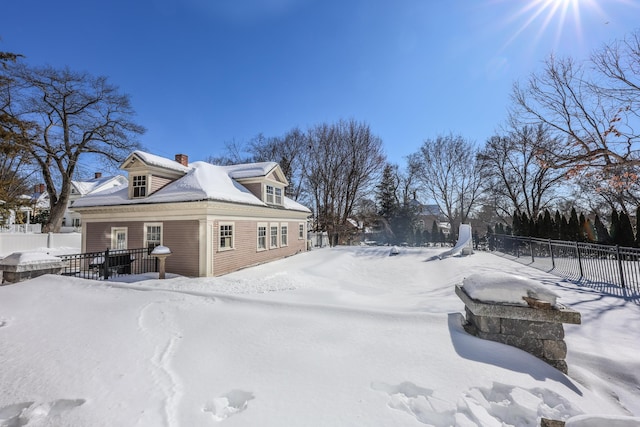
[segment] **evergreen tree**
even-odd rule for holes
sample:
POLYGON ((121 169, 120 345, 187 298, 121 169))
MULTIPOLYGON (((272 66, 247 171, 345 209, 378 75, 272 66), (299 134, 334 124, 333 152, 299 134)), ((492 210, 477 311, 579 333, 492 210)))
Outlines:
POLYGON ((595 231, 596 235, 596 239, 597 243, 602 244, 611 244, 611 239, 608 231, 605 225, 601 221, 598 215, 596 215, 594 222, 595 231))
POLYGON ((524 231, 523 230, 521 217, 518 213, 517 211, 514 211, 512 218, 512 226, 514 235, 524 235, 524 231))
POLYGON ((378 206, 378 211, 379 215, 389 221, 396 215, 399 208, 399 205, 396 192, 398 184, 394 166, 389 164, 385 165, 380 183, 376 187, 376 195, 378 206))
POLYGON ((628 215, 622 210, 619 216, 619 226, 617 244, 624 247, 632 247, 635 241, 634 236, 633 229, 628 215))
POLYGON ((515 236, 516 235, 525 236, 529 236, 530 234, 530 224, 529 219, 526 213, 523 212, 520 217, 520 227, 519 231, 513 230, 515 236))
POLYGON ((544 216, 542 212, 541 212, 538 216, 535 222, 534 227, 534 236, 537 237, 543 237, 544 231, 544 216))
POLYGON ((559 211, 557 209, 554 216, 554 219, 552 233, 552 239, 561 239, 561 231, 562 217, 559 211))
POLYGON ((565 216, 563 214, 561 217, 559 229, 559 239, 562 240, 570 240, 569 235, 569 225, 567 220, 565 216))
POLYGON ((553 234, 553 221, 551 217, 550 212, 546 209, 545 209, 542 223, 541 232, 541 237, 546 238, 551 238, 553 234))
POLYGON ((435 243, 434 244, 439 242, 439 229, 436 220, 434 220, 432 224, 431 233, 431 242, 435 243))
POLYGON ((581 241, 580 236, 581 232, 580 223, 575 208, 571 208, 570 216, 568 224, 568 228, 567 232, 568 240, 575 241, 581 241))
POLYGON ((618 244, 618 238, 619 233, 618 231, 620 227, 619 215, 616 209, 612 209, 610 229, 609 232, 610 237, 613 244, 618 244))

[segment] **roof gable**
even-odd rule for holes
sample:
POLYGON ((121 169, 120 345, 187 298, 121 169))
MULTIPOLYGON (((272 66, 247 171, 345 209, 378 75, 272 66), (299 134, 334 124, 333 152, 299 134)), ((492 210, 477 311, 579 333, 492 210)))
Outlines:
POLYGON ((146 166, 147 168, 158 169, 185 174, 190 170, 190 167, 182 165, 176 161, 149 153, 138 150, 136 150, 127 157, 120 166, 120 169, 129 171, 128 170, 146 166))
POLYGON ((282 183, 284 186, 288 185, 288 181, 281 168, 276 162, 260 162, 256 163, 251 163, 227 166, 223 166, 231 178, 237 179, 239 182, 258 179, 267 179, 282 183))

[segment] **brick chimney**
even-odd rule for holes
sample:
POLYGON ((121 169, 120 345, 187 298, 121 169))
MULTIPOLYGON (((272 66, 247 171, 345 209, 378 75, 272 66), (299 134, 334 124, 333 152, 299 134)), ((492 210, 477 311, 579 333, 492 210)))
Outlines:
POLYGON ((100 172, 95 172, 94 177, 94 179, 98 179, 102 177, 102 173, 100 172))
POLYGON ((46 188, 44 183, 39 183, 41 184, 36 184, 34 188, 34 193, 40 193, 40 194, 44 193, 46 188))
POLYGON ((175 157, 175 161, 183 165, 184 166, 188 166, 188 156, 184 154, 176 154, 175 157))

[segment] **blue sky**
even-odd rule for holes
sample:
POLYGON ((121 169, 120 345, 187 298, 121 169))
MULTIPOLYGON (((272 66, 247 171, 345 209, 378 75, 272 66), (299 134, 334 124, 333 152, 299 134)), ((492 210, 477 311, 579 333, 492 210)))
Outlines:
POLYGON ((295 126, 305 129, 319 123, 351 118, 368 123, 375 134, 382 138, 389 160, 402 165, 405 156, 416 151, 425 139, 452 132, 482 144, 505 121, 512 82, 526 78, 552 52, 582 60, 593 50, 640 27, 640 1, 633 0, 387 0, 65 0, 22 0, 5 2, 0 37, 0 50, 23 54, 31 64, 60 66, 104 76, 131 96, 137 122, 148 129, 140 140, 149 152, 169 157, 179 152, 188 154, 191 161, 223 154, 225 141, 245 142, 256 135, 279 136, 295 126))

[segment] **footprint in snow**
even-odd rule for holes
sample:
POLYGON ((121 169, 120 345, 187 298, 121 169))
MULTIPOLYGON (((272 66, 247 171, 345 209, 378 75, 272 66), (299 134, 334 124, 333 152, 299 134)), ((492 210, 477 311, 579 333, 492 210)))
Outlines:
POLYGON ((255 399, 252 393, 240 390, 232 390, 224 395, 214 399, 206 404, 202 411, 211 413, 215 421, 220 422, 235 414, 243 411, 247 408, 249 400, 255 399))
POLYGON ((453 405, 433 396, 434 391, 430 389, 424 388, 410 382, 406 382, 396 385, 392 385, 380 382, 375 382, 371 384, 371 389, 388 394, 389 398, 388 406, 393 409, 405 412, 414 417, 418 421, 424 424, 433 425, 454 425, 455 421, 454 417, 455 413, 453 405))

